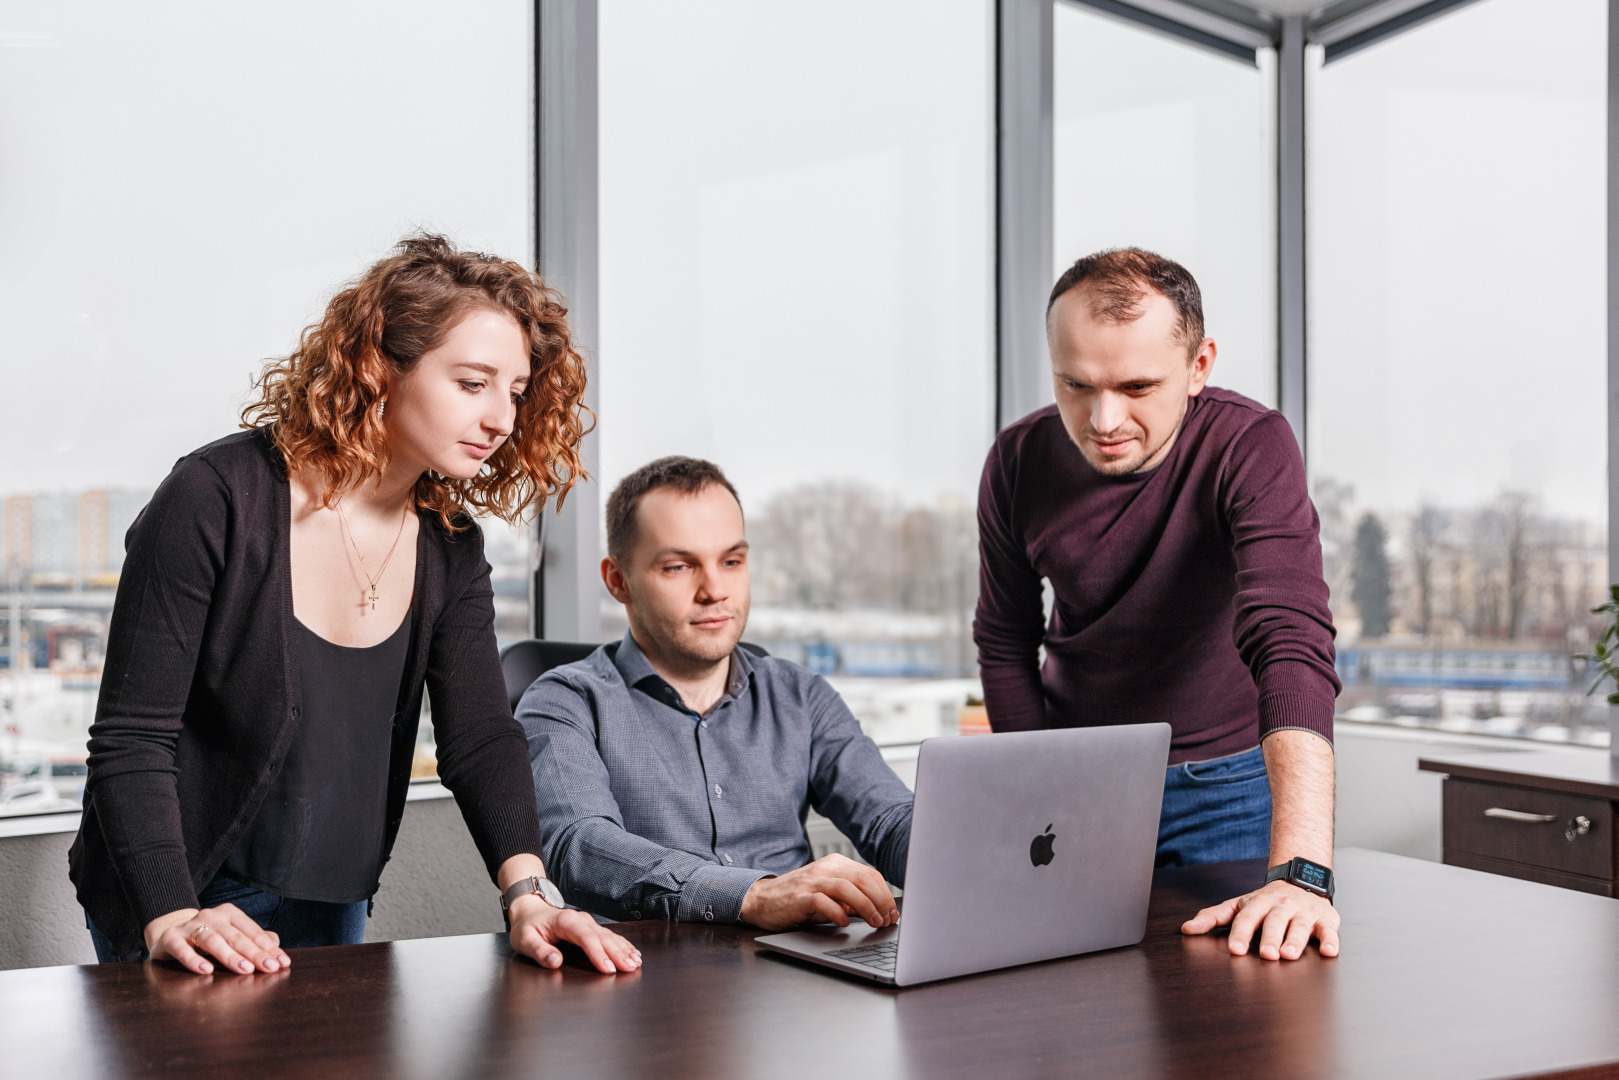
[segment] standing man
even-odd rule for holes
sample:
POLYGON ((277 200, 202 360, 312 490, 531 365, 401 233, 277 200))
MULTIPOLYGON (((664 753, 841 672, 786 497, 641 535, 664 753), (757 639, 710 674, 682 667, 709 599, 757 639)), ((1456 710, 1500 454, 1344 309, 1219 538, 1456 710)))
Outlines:
POLYGON ((1315 514, 1296 437, 1280 413, 1207 384, 1218 350, 1204 328, 1199 287, 1184 267, 1146 251, 1125 248, 1082 258, 1059 278, 1048 303, 1047 332, 1057 402, 1003 429, 989 454, 980 487, 981 583, 975 634, 990 722, 996 731, 1166 721, 1173 729, 1158 848, 1159 867, 1269 856, 1265 886, 1199 913, 1181 928, 1190 935, 1230 924, 1230 952, 1244 954, 1257 930, 1261 957, 1296 959, 1315 936, 1325 957, 1337 955, 1339 918, 1330 901, 1334 794, 1333 719, 1338 680, 1315 514), (1043 613, 1043 580, 1053 593, 1049 620, 1043 613))

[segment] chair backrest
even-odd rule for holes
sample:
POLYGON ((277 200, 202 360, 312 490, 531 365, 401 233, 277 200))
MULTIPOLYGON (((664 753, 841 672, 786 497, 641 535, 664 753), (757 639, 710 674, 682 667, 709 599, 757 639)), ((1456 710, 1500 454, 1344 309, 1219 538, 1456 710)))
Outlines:
MULTIPOLYGON (((585 659, 599 647, 595 644, 535 639, 526 639, 507 646, 500 654, 505 685, 510 705, 514 712, 523 695, 534 681, 553 668, 585 659)), ((742 641, 739 646, 757 657, 768 657, 769 653, 761 646, 742 641)))

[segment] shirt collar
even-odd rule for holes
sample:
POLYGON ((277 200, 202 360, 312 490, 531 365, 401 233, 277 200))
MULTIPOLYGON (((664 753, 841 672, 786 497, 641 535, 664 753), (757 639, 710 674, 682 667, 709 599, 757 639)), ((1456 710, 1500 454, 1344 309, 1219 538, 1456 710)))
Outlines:
MULTIPOLYGON (((654 679, 660 689, 667 687, 670 691, 669 704, 679 700, 678 695, 656 670, 635 641, 632 632, 626 631, 612 660, 628 686, 645 689, 640 685, 648 679, 654 679)), ((732 653, 725 697, 739 697, 745 689, 754 671, 751 654, 738 646, 732 653)), ((651 695, 663 700, 665 695, 658 693, 651 695)))

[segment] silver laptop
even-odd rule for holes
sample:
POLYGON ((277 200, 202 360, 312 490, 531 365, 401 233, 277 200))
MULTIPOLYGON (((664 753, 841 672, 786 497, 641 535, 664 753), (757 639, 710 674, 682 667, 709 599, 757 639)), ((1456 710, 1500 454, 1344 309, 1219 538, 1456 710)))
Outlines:
POLYGON ((932 739, 921 745, 901 920, 898 926, 875 929, 855 918, 847 928, 815 927, 756 938, 757 946, 885 984, 904 986, 1136 943, 1144 936, 1170 736, 1170 726, 1160 723, 932 739))

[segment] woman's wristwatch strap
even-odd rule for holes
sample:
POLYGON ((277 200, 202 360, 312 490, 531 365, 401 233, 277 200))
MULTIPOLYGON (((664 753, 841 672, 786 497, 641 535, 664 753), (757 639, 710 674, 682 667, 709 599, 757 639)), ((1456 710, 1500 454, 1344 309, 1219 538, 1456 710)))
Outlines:
POLYGON ((538 895, 549 905, 558 909, 566 909, 566 903, 554 883, 544 876, 530 876, 517 880, 501 894, 501 908, 509 932, 511 923, 509 911, 511 903, 523 896, 532 894, 538 895))

